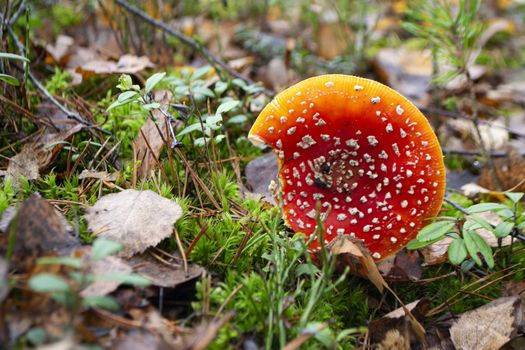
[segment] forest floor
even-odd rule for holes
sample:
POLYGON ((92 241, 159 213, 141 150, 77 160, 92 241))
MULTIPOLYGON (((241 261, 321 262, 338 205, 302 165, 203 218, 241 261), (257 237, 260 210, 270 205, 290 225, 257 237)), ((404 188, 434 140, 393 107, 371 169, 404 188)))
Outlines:
MULTIPOLYGON (((240 0, 156 1, 97 0, 5 1, 0 7, 0 348, 19 349, 373 349, 525 349, 525 247, 523 196, 525 188, 525 6, 523 1, 407 1, 285 0, 248 2, 240 0), (252 145, 247 136, 259 113, 279 92, 309 77, 330 73, 354 75, 376 80, 396 90, 417 106, 430 122, 445 155, 446 189, 441 212, 396 255, 375 264, 373 255, 357 240, 344 236, 312 255, 303 234, 294 232, 284 223, 282 200, 267 189, 279 174, 276 154, 252 145)), ((324 222, 317 209, 315 218, 322 229, 324 222)))

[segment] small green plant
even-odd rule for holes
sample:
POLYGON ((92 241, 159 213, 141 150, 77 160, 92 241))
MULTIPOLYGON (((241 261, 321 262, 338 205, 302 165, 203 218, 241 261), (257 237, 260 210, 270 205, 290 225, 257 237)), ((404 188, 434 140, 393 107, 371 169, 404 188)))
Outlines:
MULTIPOLYGON (((31 61, 26 57, 6 52, 0 52, 0 60, 3 59, 7 59, 23 61, 25 66, 26 65, 31 61)), ((10 85, 17 86, 21 85, 20 84, 19 80, 15 77, 11 75, 3 73, 0 72, 0 81, 3 81, 10 85)))
POLYGON ((166 74, 165 72, 160 72, 154 74, 146 80, 145 86, 142 90, 138 85, 133 84, 131 76, 124 74, 120 76, 118 85, 116 86, 121 92, 116 100, 108 107, 106 111, 109 111, 117 107, 133 103, 139 103, 142 107, 144 109, 148 111, 160 108, 160 104, 158 102, 154 102, 149 94, 156 85, 159 84, 166 74))
POLYGON ((46 85, 46 89, 53 95, 58 95, 60 94, 65 95, 65 91, 69 90, 70 84, 70 77, 71 79, 70 73, 66 70, 60 70, 59 68, 55 68, 53 76, 47 81, 46 85))
POLYGON ((71 322, 84 307, 97 307, 110 310, 118 310, 119 306, 117 301, 113 298, 109 296, 83 296, 81 292, 88 286, 93 283, 99 281, 110 281, 137 286, 148 286, 150 281, 137 274, 131 273, 121 273, 113 272, 101 274, 95 274, 91 272, 91 268, 94 264, 103 260, 103 259, 116 253, 122 249, 121 244, 101 238, 93 242, 91 254, 85 258, 67 257, 45 257, 37 260, 37 265, 59 265, 69 269, 65 276, 52 273, 40 273, 32 276, 28 282, 29 287, 34 291, 40 293, 49 293, 53 299, 64 306, 69 311, 71 322))
POLYGON ((301 334, 311 334, 313 339, 307 348, 317 348, 321 347, 335 349, 343 345, 348 345, 354 334, 363 330, 359 328, 347 328, 348 324, 334 320, 343 316, 333 311, 345 307, 354 292, 345 288, 344 283, 347 279, 347 271, 334 278, 335 261, 325 250, 322 256, 323 263, 318 267, 313 263, 303 236, 298 234, 290 239, 281 228, 280 215, 276 215, 270 223, 270 246, 268 251, 262 254, 262 269, 260 273, 250 272, 243 273, 234 269, 227 270, 225 279, 215 288, 204 288, 203 284, 198 284, 198 294, 201 301, 192 304, 195 310, 205 310, 207 305, 211 304, 213 309, 217 308, 235 311, 237 321, 234 328, 224 327, 210 349, 221 349, 241 333, 254 332, 262 335, 261 341, 266 349, 282 348, 290 341, 301 334), (324 301, 335 301, 337 293, 345 293, 346 297, 339 303, 324 303, 324 301), (227 299, 233 294, 232 300, 227 299))
POLYGON ((506 204, 498 203, 479 203, 464 209, 456 204, 456 209, 460 209, 455 216, 442 216, 421 230, 415 240, 410 241, 408 249, 417 249, 438 242, 447 236, 453 239, 448 249, 448 257, 451 264, 460 265, 467 270, 475 264, 482 267, 484 261, 489 268, 493 268, 495 264, 492 250, 483 237, 479 234, 479 230, 484 230, 494 236, 500 242, 505 238, 511 235, 513 242, 522 240, 522 232, 525 227, 525 213, 519 210, 519 202, 525 193, 514 193, 510 192, 505 194, 509 199, 506 204), (502 220, 499 224, 493 225, 480 215, 475 215, 484 212, 493 212, 502 220), (472 260, 466 260, 468 256, 472 260))
POLYGON ((454 2, 440 1, 428 1, 414 0, 406 13, 407 21, 403 22, 404 29, 413 34, 418 38, 426 40, 433 52, 436 67, 445 63, 450 64, 454 69, 439 74, 436 78, 436 82, 444 84, 460 74, 468 74, 468 67, 475 63, 481 51, 476 45, 481 34, 483 27, 478 17, 481 1, 477 0, 460 0, 456 10, 454 2))

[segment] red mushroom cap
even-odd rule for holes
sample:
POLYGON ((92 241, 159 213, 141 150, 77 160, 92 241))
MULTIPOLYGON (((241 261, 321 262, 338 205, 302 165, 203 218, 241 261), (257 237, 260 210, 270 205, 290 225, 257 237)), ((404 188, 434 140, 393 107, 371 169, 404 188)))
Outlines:
MULTIPOLYGON (((354 76, 336 75, 324 75, 305 80, 281 92, 262 111, 249 133, 249 139, 256 145, 267 144, 273 148, 279 160, 279 178, 281 187, 285 222, 292 230, 312 235, 316 228, 316 202, 321 201, 321 213, 329 212, 323 216, 325 244, 337 235, 348 234, 364 241, 375 260, 381 260, 399 251, 428 223, 427 218, 436 216, 440 210, 445 190, 445 171, 442 152, 436 136, 424 115, 409 101, 391 88, 374 81, 354 76)), ((320 245, 315 240, 310 248, 315 250, 320 245)))

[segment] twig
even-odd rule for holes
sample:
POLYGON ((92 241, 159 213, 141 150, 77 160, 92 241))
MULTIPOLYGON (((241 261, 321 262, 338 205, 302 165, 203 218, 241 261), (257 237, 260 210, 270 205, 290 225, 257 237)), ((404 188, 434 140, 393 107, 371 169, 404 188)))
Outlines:
MULTIPOLYGON (((115 0, 116 3, 134 15, 139 17, 148 23, 160 29, 164 32, 175 37, 183 43, 200 53, 209 63, 215 66, 219 66, 223 70, 233 77, 241 80, 250 85, 255 84, 252 80, 243 76, 233 69, 228 66, 224 61, 214 55, 207 49, 182 33, 170 27, 165 23, 149 16, 149 15, 124 0, 115 0)), ((274 92, 265 89, 264 94, 268 96, 273 96, 274 92)))
MULTIPOLYGON (((455 154, 469 156, 483 156, 483 153, 480 151, 473 150, 455 149, 443 148, 443 153, 446 154, 455 154)), ((489 152, 488 154, 490 158, 502 158, 508 156, 508 152, 504 151, 492 151, 494 152, 489 152)), ((525 157, 525 150, 521 151, 519 151, 519 155, 523 157, 524 155, 525 157)))
POLYGON ((24 12, 26 8, 26 0, 23 0, 17 10, 11 17, 8 22, 8 25, 11 26, 15 24, 18 19, 24 12))
MULTIPOLYGON (((452 119, 472 120, 468 116, 460 112, 451 111, 439 108, 431 107, 422 107, 418 106, 422 113, 434 115, 452 119)), ((478 119, 477 123, 489 126, 489 127, 494 128, 502 129, 507 131, 511 137, 520 138, 525 138, 525 134, 523 133, 517 132, 506 126, 493 123, 489 121, 483 120, 478 119)))
MULTIPOLYGON (((82 118, 77 112, 73 112, 69 110, 62 104, 56 99, 52 95, 33 74, 29 68, 28 76, 31 81, 35 86, 44 96, 70 119, 72 119, 84 125, 89 128, 92 128, 102 133, 107 135, 111 135, 110 132, 90 123, 82 118)), ((25 56, 25 49, 24 45, 20 42, 16 34, 12 28, 10 21, 6 27, 16 46, 21 55, 25 56)), ((4 19, 2 15, 0 15, 0 21, 3 21, 4 19)))
POLYGON ((459 204, 453 201, 447 197, 446 198, 445 196, 444 201, 453 206, 453 207, 461 212, 466 215, 470 215, 469 214, 466 209, 459 204))

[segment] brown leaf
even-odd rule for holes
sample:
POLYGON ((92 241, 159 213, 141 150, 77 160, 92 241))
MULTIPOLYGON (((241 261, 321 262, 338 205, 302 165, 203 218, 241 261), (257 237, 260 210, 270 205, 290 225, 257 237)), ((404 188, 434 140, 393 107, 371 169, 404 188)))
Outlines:
POLYGON ((246 180, 253 193, 262 195, 263 199, 271 204, 276 204, 273 194, 269 190, 270 183, 273 181, 277 182, 278 168, 276 156, 271 152, 256 158, 248 163, 245 170, 246 180))
MULTIPOLYGON (((115 273, 131 273, 133 268, 123 260, 114 256, 108 256, 99 261, 92 262, 89 269, 89 272, 94 275, 99 275, 115 273)), ((81 297, 103 296, 111 293, 116 290, 121 283, 117 281, 109 280, 99 280, 92 283, 80 292, 81 297)), ((73 254, 77 257, 81 254, 86 260, 90 258, 92 249, 90 245, 89 247, 82 247, 73 254)))
POLYGON ((85 63, 78 67, 77 67, 75 71, 82 74, 84 78, 87 78, 95 75, 120 73, 133 74, 137 73, 147 68, 153 68, 154 65, 147 56, 138 57, 133 55, 127 54, 122 56, 121 56, 118 62, 103 60, 96 60, 85 63))
POLYGON ((452 242, 453 238, 447 236, 441 240, 428 246, 421 249, 420 250, 423 256, 426 265, 433 265, 440 264, 447 261, 448 253, 448 248, 452 242))
POLYGON ((65 64, 67 60, 69 51, 74 43, 74 39, 66 35, 58 35, 54 45, 50 44, 46 44, 46 50, 49 56, 45 58, 46 63, 51 65, 58 64, 65 64))
POLYGON ((426 299, 420 299, 397 309, 376 320, 370 321, 369 328, 371 343, 376 345, 378 349, 410 349, 410 343, 421 338, 421 334, 418 335, 420 325, 416 325, 423 320, 424 316, 430 305, 430 301, 426 299))
POLYGON ((21 152, 17 154, 10 159, 6 173, 6 175, 12 178, 13 184, 17 187, 19 184, 19 180, 21 176, 22 176, 29 180, 34 180, 38 178, 39 174, 39 162, 36 150, 26 146, 22 148, 21 152))
POLYGON ((133 267, 135 272, 150 280, 152 284, 158 287, 169 288, 173 288, 180 284, 201 276, 204 269, 196 264, 189 264, 187 271, 184 270, 184 266, 182 263, 170 262, 169 265, 160 261, 149 254, 145 253, 146 254, 136 255, 126 261, 133 267))
POLYGON ((432 64, 430 52, 421 50, 397 49, 386 48, 379 51, 375 59, 374 68, 380 79, 403 95, 412 100, 416 100, 420 104, 425 104, 427 97, 427 93, 432 75, 432 64))
MULTIPOLYGON (((69 249, 80 244, 77 239, 73 238, 68 232, 67 222, 63 216, 58 213, 51 204, 37 194, 33 194, 26 200, 22 204, 16 215, 15 219, 11 221, 10 228, 16 229, 16 238, 14 252, 17 259, 31 256, 35 256, 53 251, 57 252, 69 249)), ((1 240, 5 240, 7 235, 3 235, 1 240)), ((6 241, 2 245, 2 247, 7 247, 6 241)))
POLYGON ((377 264, 378 268, 385 280, 392 282, 400 282, 417 281, 421 279, 422 273, 422 269, 419 260, 419 254, 415 251, 409 251, 405 249, 397 253, 393 258, 382 261, 377 264))
POLYGON ((458 320, 454 323, 450 329, 451 338, 457 349, 472 350, 486 350, 499 349, 517 334, 517 327, 522 321, 522 316, 520 308, 520 299, 517 297, 504 297, 482 306, 477 309, 462 314, 458 320))
POLYGON ((63 146, 60 142, 66 140, 84 127, 80 123, 66 130, 56 132, 49 131, 24 145, 20 153, 11 158, 6 172, 7 176, 11 177, 15 186, 19 186, 19 177, 23 176, 31 181, 39 177, 39 172, 47 168, 54 160, 58 155, 63 146))
MULTIPOLYGON (((507 190, 512 189, 512 191, 516 191, 525 192, 525 183, 523 175, 525 172, 525 161, 518 151, 513 148, 508 148, 508 156, 504 158, 494 160, 496 177, 498 178, 503 190, 507 190)), ((490 168, 486 167, 482 170, 479 182, 480 185, 486 188, 495 190, 497 187, 494 183, 490 168)))
MULTIPOLYGON (((141 128, 136 140, 134 144, 134 148, 136 153, 136 159, 140 161, 140 165, 138 169, 138 174, 139 178, 143 179, 152 175, 152 171, 157 167, 158 159, 168 137, 166 119, 162 112, 158 110, 152 111, 153 119, 148 119, 141 128)), ((155 100, 161 104, 161 108, 165 111, 167 111, 168 105, 174 97, 170 91, 158 91, 155 96, 155 100)))
POLYGON ((124 246, 120 256, 129 257, 137 253, 141 253, 149 247, 157 244, 162 240, 170 236, 172 232, 174 223, 182 216, 182 208, 175 202, 167 199, 150 190, 140 191, 129 189, 121 192, 107 195, 99 199, 95 205, 87 209, 85 216, 90 230, 97 235, 120 243, 124 246))
POLYGON ((334 238, 326 247, 335 255, 337 260, 337 265, 341 268, 348 267, 351 274, 366 278, 372 282, 377 287, 380 292, 383 292, 384 288, 387 284, 381 275, 377 267, 368 250, 361 241, 348 235, 341 235, 334 238))
POLYGON ((116 181, 117 177, 117 173, 110 174, 104 171, 98 171, 86 169, 84 169, 78 177, 80 179, 97 179, 105 181, 112 182, 116 181))

